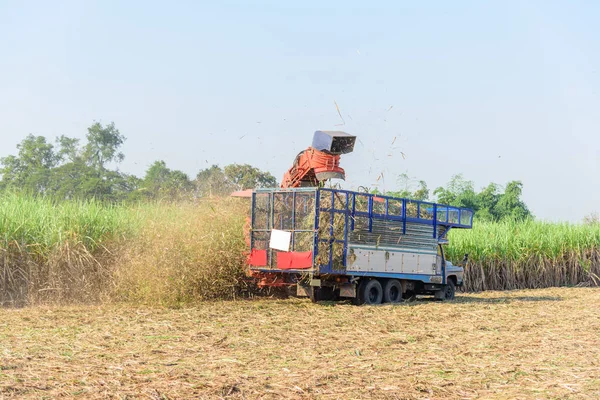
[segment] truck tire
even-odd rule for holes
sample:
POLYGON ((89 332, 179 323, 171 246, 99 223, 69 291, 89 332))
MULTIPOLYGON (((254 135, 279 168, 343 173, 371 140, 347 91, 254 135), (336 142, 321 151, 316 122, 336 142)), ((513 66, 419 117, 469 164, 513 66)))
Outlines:
POLYGON ((316 303, 320 301, 338 301, 339 297, 333 287, 324 286, 322 287, 311 287, 311 290, 309 292, 309 296, 312 302, 316 303))
POLYGON ((399 280, 393 279, 389 279, 385 284, 383 290, 383 301, 386 303, 398 303, 403 301, 403 297, 402 286, 399 280))
POLYGON ((321 292, 319 287, 310 287, 308 293, 309 293, 309 297, 312 303, 316 303, 319 301, 321 301, 321 292))
POLYGON ((357 306, 360 305, 364 304, 364 301, 362 297, 362 293, 364 289, 364 285, 368 282, 366 279, 361 279, 358 284, 356 290, 356 295, 352 300, 352 304, 357 306))
POLYGON ((455 296, 455 291, 456 291, 454 282, 452 279, 448 279, 447 283, 444 288, 444 300, 454 300, 455 296))
POLYGON ((381 304, 383 297, 383 289, 381 283, 376 279, 372 279, 365 282, 361 289, 359 295, 360 296, 361 304, 367 304, 372 305, 381 304))

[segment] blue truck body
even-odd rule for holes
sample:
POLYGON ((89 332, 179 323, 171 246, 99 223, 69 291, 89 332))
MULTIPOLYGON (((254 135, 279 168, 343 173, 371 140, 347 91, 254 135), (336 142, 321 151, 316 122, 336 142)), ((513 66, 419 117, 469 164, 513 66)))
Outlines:
POLYGON ((402 293, 426 293, 440 296, 448 285, 458 286, 462 285, 462 269, 445 260, 441 243, 447 242, 447 234, 452 229, 470 229, 473 222, 473 210, 422 201, 330 188, 294 188, 290 189, 256 189, 252 196, 249 269, 255 273, 276 274, 291 284, 298 283, 298 293, 313 297, 317 288, 327 288, 342 297, 361 298, 360 283, 376 279, 382 290, 393 282, 401 283, 402 293), (273 244, 276 235, 280 244, 273 244))

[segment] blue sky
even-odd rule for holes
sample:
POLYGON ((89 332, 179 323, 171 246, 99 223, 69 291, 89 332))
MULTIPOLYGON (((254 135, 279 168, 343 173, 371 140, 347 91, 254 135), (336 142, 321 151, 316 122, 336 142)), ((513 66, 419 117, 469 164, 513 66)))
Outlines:
POLYGON ((426 181, 432 190, 460 172, 478 187, 520 179, 524 184, 524 199, 539 219, 578 221, 593 211, 600 211, 599 159, 600 153, 600 2, 586 1, 498 1, 356 2, 136 1, 0 1, 0 156, 15 153, 15 145, 30 133, 52 137, 62 134, 82 138, 92 121, 113 122, 127 138, 121 170, 140 175, 158 158, 192 176, 210 164, 248 163, 267 170, 280 179, 299 151, 310 145, 314 130, 343 130, 360 137, 354 153, 341 158, 348 175, 346 187, 379 185, 380 190, 396 190, 398 176, 403 173, 426 181), (337 114, 334 102, 340 106, 345 125, 337 114))

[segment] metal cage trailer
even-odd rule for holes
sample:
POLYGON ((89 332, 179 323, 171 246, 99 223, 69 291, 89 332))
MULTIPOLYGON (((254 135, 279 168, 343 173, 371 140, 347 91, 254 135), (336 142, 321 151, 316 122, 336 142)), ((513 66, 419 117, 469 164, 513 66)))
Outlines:
POLYGON ((311 187, 288 189, 257 189, 252 194, 249 267, 251 276, 259 278, 259 286, 295 286, 298 295, 310 297, 313 301, 352 298, 355 304, 378 304, 384 302, 395 303, 419 294, 430 294, 439 299, 453 299, 456 286, 462 286, 464 269, 445 260, 443 246, 447 241, 447 234, 452 228, 468 229, 472 227, 473 210, 428 202, 343 190, 311 187))

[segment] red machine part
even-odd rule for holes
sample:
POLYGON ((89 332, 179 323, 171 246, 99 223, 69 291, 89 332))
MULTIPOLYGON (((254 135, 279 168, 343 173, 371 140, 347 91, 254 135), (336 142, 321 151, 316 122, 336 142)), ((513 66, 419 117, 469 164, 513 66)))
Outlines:
POLYGON ((258 287, 285 287, 292 286, 295 284, 288 282, 286 282, 285 278, 282 274, 261 272, 251 270, 249 273, 249 276, 255 279, 258 287))
MULTIPOLYGON (((291 269, 296 269, 298 270, 311 268, 313 255, 312 251, 304 252, 280 252, 276 252, 277 258, 277 268, 282 270, 291 269)), ((260 267, 267 267, 267 249, 253 249, 247 257, 247 263, 249 266, 260 267)))
POLYGON ((309 148, 299 153, 295 160, 293 165, 284 175, 281 185, 282 188, 290 188, 306 186, 318 186, 319 182, 332 178, 345 179, 345 172, 339 165, 340 155, 336 154, 331 154, 320 151, 310 146, 309 148))

